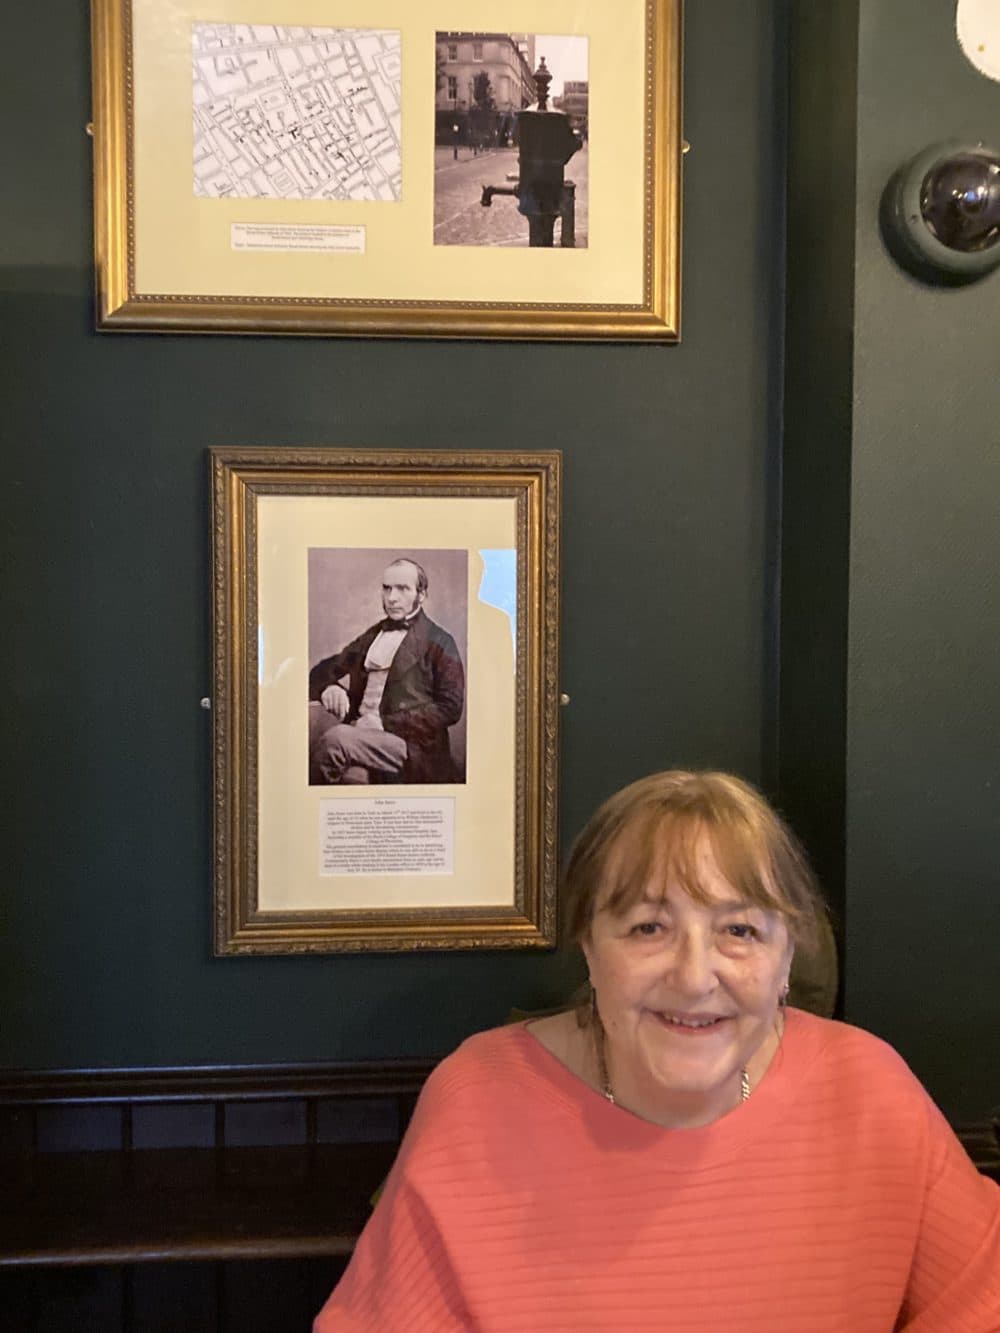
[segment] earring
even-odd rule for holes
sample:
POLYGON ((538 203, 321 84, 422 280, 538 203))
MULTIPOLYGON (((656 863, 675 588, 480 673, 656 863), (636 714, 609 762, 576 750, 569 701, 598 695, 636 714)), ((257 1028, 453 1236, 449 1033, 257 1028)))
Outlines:
POLYGON ((790 988, 790 985, 786 982, 781 991, 778 998, 779 1007, 784 1007, 787 1005, 790 988))
POLYGON ((589 984, 589 1009, 590 1023, 594 1026, 599 1020, 597 1006, 596 992, 591 981, 589 984))

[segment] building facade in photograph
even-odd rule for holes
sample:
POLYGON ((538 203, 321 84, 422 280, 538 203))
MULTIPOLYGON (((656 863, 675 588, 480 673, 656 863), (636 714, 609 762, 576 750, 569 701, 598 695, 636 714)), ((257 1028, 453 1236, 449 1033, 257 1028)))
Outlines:
POLYGON ((553 98, 553 106, 569 116, 572 128, 586 138, 589 114, 589 80, 566 80, 562 95, 553 98))
POLYGON ((436 134, 438 143, 454 144, 505 145, 513 141, 517 113, 537 101, 531 58, 534 44, 533 36, 526 34, 460 32, 438 32, 436 46, 436 134))

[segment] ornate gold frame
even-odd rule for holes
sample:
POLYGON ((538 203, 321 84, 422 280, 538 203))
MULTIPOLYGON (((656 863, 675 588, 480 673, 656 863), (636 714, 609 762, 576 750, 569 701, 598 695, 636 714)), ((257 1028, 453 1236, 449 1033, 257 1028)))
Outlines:
MULTIPOLYGON (((136 279, 136 257, 145 242, 136 227, 134 102, 137 76, 132 39, 132 0, 92 0, 93 102, 95 204, 96 328, 109 331, 194 332, 399 337, 678 341, 680 336, 681 97, 682 41, 681 0, 633 0, 644 7, 643 124, 626 127, 644 138, 642 299, 634 304, 506 302, 502 300, 376 300, 248 295, 232 297, 199 290, 181 294, 139 290, 136 279)), ((620 71, 623 82, 633 78, 630 70, 620 71)), ((432 31, 434 20, 429 7, 426 21, 432 31)), ((582 0, 586 4, 603 5, 605 0, 582 0)), ((279 13, 285 0, 274 0, 279 13)))
MULTIPOLYGON (((520 453, 321 449, 217 448, 210 450, 214 680, 214 947, 216 955, 553 947, 556 941, 559 555, 562 458, 558 452, 520 453), (449 509, 486 498, 504 500, 516 536, 517 592, 513 770, 508 777, 514 828, 507 834, 514 864, 494 870, 487 857, 475 856, 476 903, 443 906, 266 910, 260 907, 258 836, 270 813, 261 806, 258 640, 261 560, 279 557, 258 551, 258 506, 274 496, 296 500, 296 520, 306 504, 335 507, 357 498, 370 505, 372 496, 391 504, 430 499, 449 509), (484 906, 482 888, 492 874, 513 888, 511 902, 484 906)), ((306 787, 292 792, 305 828, 325 790, 306 787)), ((350 790, 384 794, 415 790, 382 786, 350 790)), ((470 769, 468 800, 478 799, 470 769)), ((477 644, 470 631, 469 658, 477 644)))

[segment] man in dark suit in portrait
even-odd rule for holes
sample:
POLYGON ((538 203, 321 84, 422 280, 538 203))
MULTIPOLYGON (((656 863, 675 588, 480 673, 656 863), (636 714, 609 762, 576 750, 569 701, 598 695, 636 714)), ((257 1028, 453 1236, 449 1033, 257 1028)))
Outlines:
POLYGON ((416 561, 404 556, 392 561, 383 574, 381 596, 386 618, 373 625, 334 656, 323 659, 312 668, 309 681, 310 731, 309 781, 311 785, 378 782, 443 783, 464 782, 464 772, 458 772, 451 751, 448 730, 462 716, 465 688, 464 669, 453 637, 425 614, 422 608, 428 592, 427 574, 416 561))

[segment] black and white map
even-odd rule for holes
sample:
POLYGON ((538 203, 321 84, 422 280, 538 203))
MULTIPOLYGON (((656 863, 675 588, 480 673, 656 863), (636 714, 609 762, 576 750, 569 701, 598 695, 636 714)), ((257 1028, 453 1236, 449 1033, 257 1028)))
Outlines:
POLYGON ((400 35, 398 31, 220 23, 193 24, 194 195, 203 197, 398 201, 401 197, 400 35))

